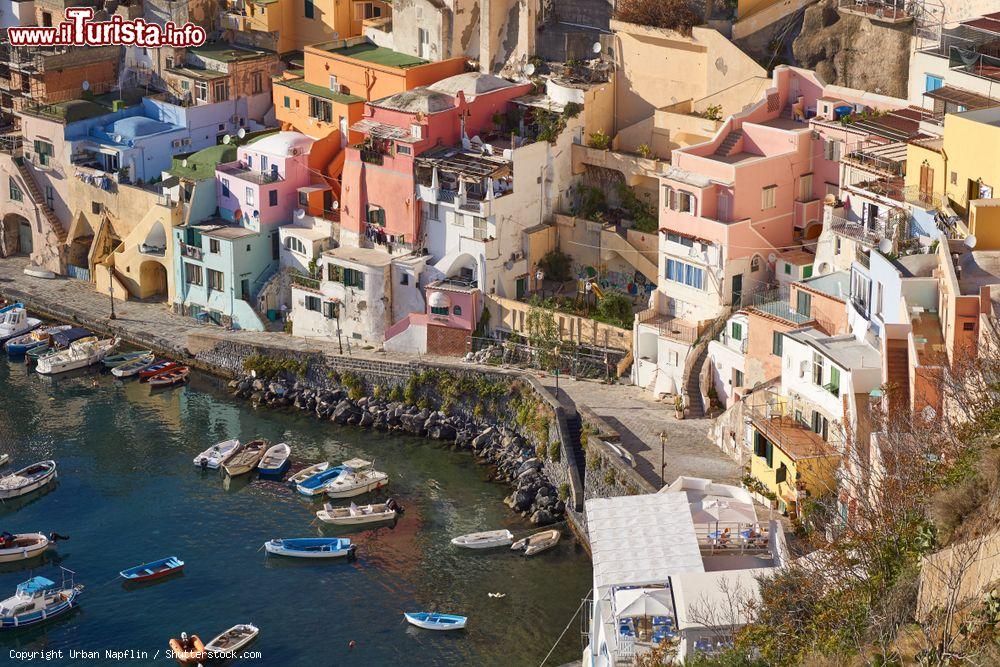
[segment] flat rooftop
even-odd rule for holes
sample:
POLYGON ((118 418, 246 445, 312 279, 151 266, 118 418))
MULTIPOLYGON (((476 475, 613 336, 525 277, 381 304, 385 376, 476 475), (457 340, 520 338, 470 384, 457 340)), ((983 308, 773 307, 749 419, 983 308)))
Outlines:
POLYGON ((242 46, 235 46, 226 42, 208 42, 201 46, 187 49, 187 53, 204 58, 228 63, 254 59, 273 54, 269 51, 242 46))
POLYGON ((232 221, 217 217, 208 219, 197 223, 183 226, 180 228, 189 228, 199 232, 204 235, 227 240, 232 240, 257 235, 258 232, 238 224, 232 221))
POLYGON ((1000 251, 972 251, 963 254, 958 261, 961 268, 961 277, 958 279, 962 295, 978 295, 982 287, 1000 284, 1000 251))
POLYGON ((850 271, 846 270, 842 270, 825 275, 812 277, 800 282, 811 290, 845 301, 850 292, 850 271))
POLYGON ((851 334, 832 336, 812 327, 808 327, 785 333, 786 337, 807 345, 815 349, 838 365, 847 370, 869 368, 879 368, 881 364, 881 354, 879 350, 864 342, 860 342, 851 334))
POLYGON ((173 164, 168 173, 182 178, 195 179, 206 179, 215 177, 215 169, 218 164, 234 161, 237 155, 236 146, 232 145, 219 144, 201 150, 186 156, 176 156, 173 160, 173 164))
POLYGON ((277 80, 273 81, 273 86, 282 86, 317 97, 329 100, 343 104, 362 103, 365 99, 359 96, 332 91, 329 88, 309 83, 300 78, 294 79, 277 80))
POLYGON ((114 101, 123 100, 127 106, 133 106, 140 103, 145 91, 138 89, 127 89, 118 91, 114 91, 101 95, 97 95, 50 104, 44 104, 25 109, 19 113, 51 119, 65 123, 69 123, 93 118, 106 114, 112 113, 114 101))
POLYGON ((385 267, 392 263, 393 256, 383 250, 371 248, 341 247, 325 251, 323 254, 335 260, 351 262, 371 267, 385 267))
POLYGON ((339 42, 330 42, 325 44, 321 44, 316 47, 329 53, 373 64, 399 68, 407 68, 426 64, 430 61, 418 57, 398 52, 388 48, 379 46, 372 43, 363 43, 350 46, 336 46, 339 42))

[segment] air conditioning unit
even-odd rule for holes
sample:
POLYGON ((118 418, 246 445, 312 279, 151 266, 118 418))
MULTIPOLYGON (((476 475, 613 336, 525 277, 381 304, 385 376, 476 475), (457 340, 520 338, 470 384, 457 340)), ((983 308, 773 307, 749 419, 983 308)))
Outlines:
POLYGON ((239 123, 240 119, 240 115, 233 115, 230 119, 231 124, 232 123, 239 123))
POLYGON ((171 143, 172 147, 177 148, 183 145, 183 144, 182 140, 178 139, 179 140, 173 140, 171 143))

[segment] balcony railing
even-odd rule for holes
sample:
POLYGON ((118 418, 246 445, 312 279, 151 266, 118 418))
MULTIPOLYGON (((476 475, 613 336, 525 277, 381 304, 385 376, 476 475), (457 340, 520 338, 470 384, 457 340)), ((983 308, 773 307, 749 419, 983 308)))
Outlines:
POLYGON ((297 286, 303 287, 315 291, 320 291, 320 280, 301 274, 295 273, 297 274, 292 274, 292 283, 297 286))
POLYGON ((863 16, 872 20, 893 23, 901 23, 911 20, 913 16, 910 10, 912 3, 908 0, 839 0, 838 7, 842 12, 863 16))
POLYGON ((242 162, 227 163, 220 165, 216 168, 221 172, 246 181, 260 185, 274 183, 285 180, 281 175, 272 171, 263 172, 252 169, 242 162))
POLYGON ((905 169, 903 162, 895 160, 864 150, 858 150, 847 154, 843 159, 844 162, 870 172, 896 177, 903 177, 905 169))
POLYGON ((180 243, 181 256, 201 261, 203 257, 203 252, 201 248, 186 244, 180 243))
POLYGON ((700 334, 697 326, 668 314, 662 314, 651 308, 637 314, 637 323, 657 328, 658 335, 671 339, 692 344, 697 341, 700 334))
POLYGON ((881 239, 885 238, 885 229, 882 223, 878 222, 868 225, 858 221, 850 221, 844 218, 837 216, 833 216, 831 227, 831 231, 841 236, 852 239, 870 248, 875 247, 881 239))
POLYGON ((381 152, 369 150, 361 150, 360 155, 362 162, 379 166, 384 164, 384 156, 381 152))

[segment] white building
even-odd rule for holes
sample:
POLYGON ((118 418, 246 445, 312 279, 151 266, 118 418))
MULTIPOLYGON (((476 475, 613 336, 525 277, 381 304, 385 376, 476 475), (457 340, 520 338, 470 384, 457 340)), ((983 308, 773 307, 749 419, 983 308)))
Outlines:
POLYGON ((720 406, 730 407, 745 385, 745 365, 749 331, 748 317, 745 313, 739 312, 729 318, 719 336, 708 344, 708 355, 713 384, 720 406))

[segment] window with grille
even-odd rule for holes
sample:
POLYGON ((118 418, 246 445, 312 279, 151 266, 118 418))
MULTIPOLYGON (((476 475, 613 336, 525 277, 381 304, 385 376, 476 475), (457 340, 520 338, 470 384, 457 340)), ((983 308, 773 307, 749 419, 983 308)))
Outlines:
POLYGON ((320 297, 315 296, 305 296, 305 306, 307 310, 318 312, 321 312, 322 306, 320 297))
POLYGON ((761 210, 767 210, 776 207, 776 192, 777 186, 773 185, 762 188, 761 210))
POLYGON ((310 103, 309 116, 315 119, 325 122, 331 122, 332 118, 332 104, 328 101, 323 100, 315 97, 310 97, 310 103))
POLYGON ((9 177, 9 196, 12 201, 23 202, 23 193, 16 182, 13 177, 9 177))

